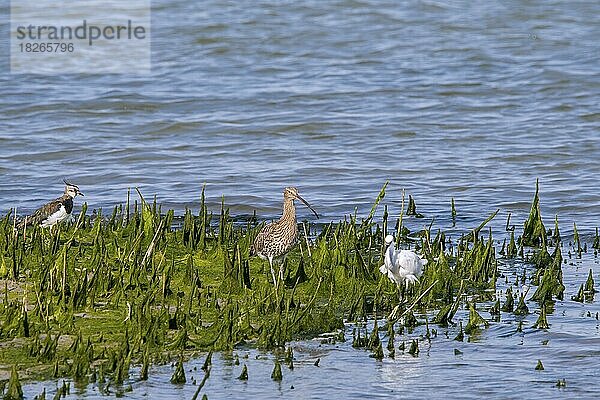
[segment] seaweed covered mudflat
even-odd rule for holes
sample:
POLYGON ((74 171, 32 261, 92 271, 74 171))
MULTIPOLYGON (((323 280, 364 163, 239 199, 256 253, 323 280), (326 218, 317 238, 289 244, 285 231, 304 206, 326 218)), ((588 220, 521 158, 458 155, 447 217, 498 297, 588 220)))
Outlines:
MULTIPOLYGON (((81 385, 96 384, 104 391, 119 387, 130 378, 130 366, 137 365, 135 379, 147 380, 151 364, 178 363, 170 382, 185 382, 182 360, 207 354, 203 384, 210 375, 210 357, 214 351, 230 351, 241 345, 277 351, 281 362, 294 362, 291 351, 280 351, 291 341, 333 332, 329 340, 352 340, 353 347, 370 351, 375 359, 394 356, 397 350, 415 355, 419 353, 419 340, 395 343, 394 337, 419 325, 426 325, 425 341, 445 327, 456 325, 454 319, 458 309, 469 310, 468 324, 457 326, 456 340, 463 340, 499 320, 501 312, 522 315, 537 313, 534 329, 548 329, 554 301, 565 297, 562 269, 565 260, 558 219, 550 230, 542 222, 537 186, 529 214, 517 236, 508 219, 498 241, 488 224, 499 212, 491 210, 476 227, 465 227, 461 235, 453 237, 433 225, 414 232, 405 227, 406 219, 420 217, 412 197, 399 217, 389 215, 383 203, 387 186, 383 186, 368 216, 349 215, 343 220, 320 225, 299 223, 300 240, 284 260, 284 277, 281 285, 273 285, 268 262, 250 256, 251 244, 263 225, 255 217, 242 221, 233 219, 223 201, 219 214, 208 211, 203 193, 199 207, 177 218, 172 210, 164 212, 156 202, 146 202, 141 194, 105 214, 101 210, 89 214, 85 203, 72 224, 58 224, 51 229, 33 227, 19 230, 11 212, 0 221, 0 350, 1 388, 5 398, 23 398, 20 380, 66 377, 81 385), (398 287, 379 272, 385 250, 384 238, 392 232, 401 246, 415 248, 428 262, 416 285, 398 287), (531 266, 531 273, 516 277, 513 283, 498 269, 499 261, 521 260, 531 266), (357 323, 351 338, 345 336, 344 324, 357 323), (518 289, 525 283, 532 286, 531 293, 518 289), (481 303, 491 317, 483 318, 481 303), (368 320, 375 324, 359 324, 368 320)), ((582 302, 594 297, 594 280, 591 272, 572 299, 582 302)), ((589 250, 575 228, 569 251, 577 255, 589 250)), ((275 362, 272 379, 281 379, 281 364, 275 362)), ((600 246, 597 232, 591 247, 595 253, 600 246)), ((457 214, 453 200, 449 211, 454 220, 457 214)), ((244 379, 245 365, 239 379, 244 379)))

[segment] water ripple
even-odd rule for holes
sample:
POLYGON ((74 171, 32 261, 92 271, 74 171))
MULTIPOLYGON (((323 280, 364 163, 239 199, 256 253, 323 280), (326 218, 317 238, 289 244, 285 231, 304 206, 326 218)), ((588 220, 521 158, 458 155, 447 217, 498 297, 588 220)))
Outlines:
MULTIPOLYGON (((550 227, 555 213, 567 231, 575 221, 583 234, 592 232, 600 219, 600 200, 598 194, 600 134, 597 16, 600 12, 598 2, 452 3, 437 1, 409 1, 400 6, 394 1, 351 0, 294 2, 257 1, 250 7, 241 2, 163 0, 153 2, 153 68, 151 76, 90 75, 46 76, 0 74, 0 192, 5 205, 27 212, 61 193, 63 176, 80 185, 91 208, 109 208, 125 200, 127 187, 139 186, 148 198, 155 194, 169 208, 197 207, 202 185, 207 184, 207 204, 217 211, 223 193, 233 212, 272 218, 279 214, 282 187, 294 184, 325 218, 338 219, 356 210, 365 216, 384 181, 390 181, 385 200, 394 216, 399 213, 403 187, 416 199, 420 211, 437 224, 450 224, 450 200, 455 199, 461 227, 472 227, 497 208, 502 209, 496 225, 502 226, 509 211, 519 227, 528 213, 536 179, 540 179, 542 212, 550 227)), ((473 392, 464 393, 463 380, 444 380, 445 387, 424 378, 453 367, 469 383, 477 382, 479 368, 488 368, 510 388, 536 381, 545 397, 563 396, 552 385, 559 376, 575 383, 571 397, 591 395, 595 389, 575 384, 582 381, 564 366, 563 373, 510 375, 512 364, 493 364, 478 350, 434 366, 436 347, 422 367, 431 373, 411 372, 411 359, 381 365, 377 373, 387 382, 349 391, 344 389, 345 380, 332 387, 348 398, 381 393, 401 393, 393 376, 404 369, 409 376, 420 376, 412 386, 467 399, 497 393, 498 382, 481 382, 473 392)), ((279 394, 310 398, 316 390, 290 392, 286 383, 279 394)), ((514 360, 529 371, 536 355, 527 351, 525 360, 514 360)), ((582 354, 565 352, 559 358, 570 366, 569 356, 582 354)), ((361 358, 350 365, 359 369, 366 359, 361 358)), ((258 395, 250 384, 245 395, 258 395)), ((514 355, 518 346, 502 350, 514 355)), ((299 209, 300 218, 310 216, 305 210, 299 209)), ((420 229, 423 222, 407 221, 420 229)))

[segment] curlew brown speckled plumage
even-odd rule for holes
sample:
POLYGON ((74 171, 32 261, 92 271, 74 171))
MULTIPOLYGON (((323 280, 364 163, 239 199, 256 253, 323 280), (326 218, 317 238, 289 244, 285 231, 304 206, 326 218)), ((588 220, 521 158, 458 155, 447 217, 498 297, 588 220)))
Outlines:
MULTIPOLYGON (((269 261, 273 282, 277 282, 273 267, 273 259, 283 256, 293 247, 296 242, 298 234, 298 230, 294 200, 299 199, 314 213, 317 218, 319 217, 315 210, 311 207, 309 203, 298 194, 298 190, 294 187, 286 187, 283 192, 284 197, 282 217, 278 220, 264 226, 258 234, 251 248, 251 255, 257 255, 269 261)), ((281 281, 283 278, 283 262, 278 273, 281 281)))

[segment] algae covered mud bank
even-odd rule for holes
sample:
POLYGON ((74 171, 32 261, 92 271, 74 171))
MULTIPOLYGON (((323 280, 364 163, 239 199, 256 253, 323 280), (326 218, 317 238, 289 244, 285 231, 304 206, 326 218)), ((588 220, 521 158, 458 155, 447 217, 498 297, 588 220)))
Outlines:
MULTIPOLYGON (((596 255, 600 245, 598 234, 578 232, 576 224, 563 228, 557 216, 547 227, 541 217, 537 187, 528 219, 517 222, 495 210, 481 216, 481 224, 444 231, 436 226, 435 219, 422 219, 412 198, 407 199, 402 215, 390 215, 385 204, 385 185, 367 216, 348 215, 344 220, 320 225, 300 223, 301 239, 285 261, 285 287, 278 290, 270 281, 269 263, 249 256, 249 247, 262 225, 255 217, 242 220, 231 217, 224 201, 219 212, 209 212, 202 197, 199 208, 179 217, 138 195, 110 211, 89 213, 84 205, 72 224, 44 230, 37 227, 15 232, 13 214, 6 215, 0 223, 0 290, 0 365, 4 398, 26 397, 64 395, 83 396, 112 395, 141 396, 164 393, 174 398, 242 396, 321 398, 327 393, 344 393, 347 397, 394 393, 407 394, 430 390, 476 397, 512 386, 517 393, 546 393, 569 396, 593 393, 595 389, 585 382, 595 375, 590 364, 597 364, 598 306, 594 300, 596 255), (395 233, 402 247, 417 248, 429 261, 418 285, 399 289, 379 272, 386 233, 395 233), (462 394, 460 383, 474 380, 481 393, 462 394), (489 221, 506 218, 504 229, 493 231, 489 221), (395 320, 387 316, 403 297, 395 320)), ((452 201, 447 210, 455 221, 460 212, 452 201)))

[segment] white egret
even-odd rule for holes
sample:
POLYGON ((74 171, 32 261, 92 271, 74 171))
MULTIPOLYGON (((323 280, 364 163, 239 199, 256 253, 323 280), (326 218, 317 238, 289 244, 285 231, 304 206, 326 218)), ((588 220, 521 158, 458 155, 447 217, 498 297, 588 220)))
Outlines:
POLYGON ((404 282, 407 289, 411 283, 419 283, 418 279, 422 274, 423 266, 427 265, 427 259, 421 259, 415 252, 408 250, 396 250, 393 235, 386 235, 385 242, 387 247, 384 258, 384 263, 379 269, 381 273, 385 275, 399 287, 404 282))

